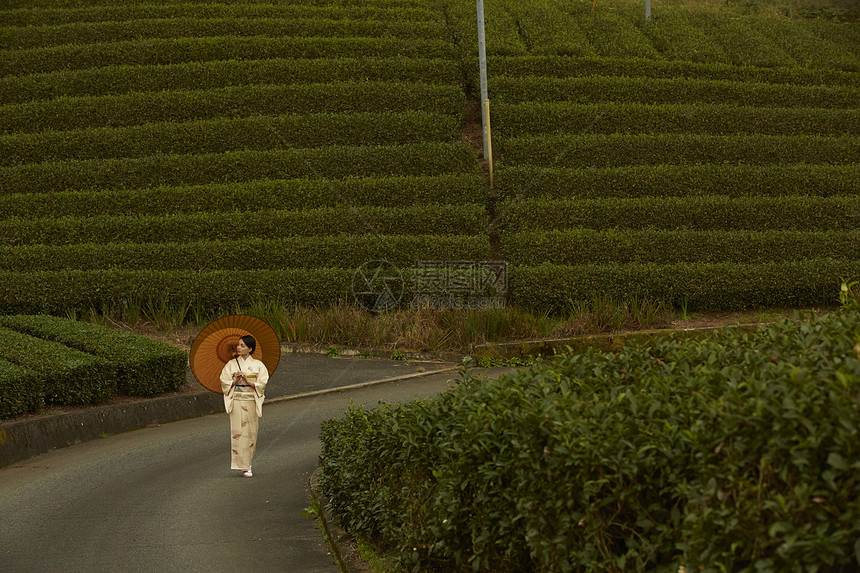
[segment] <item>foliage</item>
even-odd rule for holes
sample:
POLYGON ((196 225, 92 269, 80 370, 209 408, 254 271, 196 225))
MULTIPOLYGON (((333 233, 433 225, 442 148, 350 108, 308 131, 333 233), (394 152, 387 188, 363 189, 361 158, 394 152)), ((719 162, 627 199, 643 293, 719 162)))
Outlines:
POLYGON ((753 334, 725 331, 704 340, 668 340, 606 354, 567 355, 494 382, 466 378, 444 395, 403 405, 383 404, 373 410, 351 406, 343 418, 322 424, 321 485, 334 515, 346 529, 397 553, 402 570, 559 571, 699 570, 704 571, 851 571, 860 563, 856 543, 860 530, 859 450, 860 356, 853 347, 860 330, 860 315, 855 310, 802 321, 787 320, 753 334))
POLYGON ((4 359, 0 358, 0 419, 13 417, 38 410, 44 406, 44 394, 45 372, 37 370, 25 368, 4 359))

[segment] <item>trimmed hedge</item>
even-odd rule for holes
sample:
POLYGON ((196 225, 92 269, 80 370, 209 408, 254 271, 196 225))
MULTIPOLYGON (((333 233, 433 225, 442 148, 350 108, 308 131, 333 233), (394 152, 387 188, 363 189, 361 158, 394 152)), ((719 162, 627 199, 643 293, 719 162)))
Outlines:
POLYGON ((43 315, 20 316, 0 316, 0 325, 24 334, 59 343, 106 360, 115 366, 117 373, 117 386, 119 391, 127 395, 138 396, 154 395, 175 390, 185 383, 188 359, 187 353, 173 346, 128 332, 102 326, 43 315))
POLYGON ((204 120, 178 123, 164 122, 124 128, 98 128, 75 131, 56 131, 0 137, 0 165, 13 165, 51 161, 137 157, 158 154, 199 154, 246 150, 266 150, 279 148, 365 145, 391 145, 430 142, 456 142, 460 135, 460 119, 454 116, 422 112, 336 113, 204 120))
MULTIPOLYGON (((122 7, 139 5, 133 0, 63 0, 63 9, 87 8, 93 8, 101 6, 118 6, 122 7)), ((5 8, 52 9, 57 7, 57 0, 7 0, 5 8)), ((355 5, 355 0, 292 0, 290 4, 302 6, 338 6, 349 7, 355 5)), ((426 0, 397 0, 397 8, 426 8, 426 0)), ((370 7, 391 8, 391 0, 361 0, 361 6, 370 7)), ((230 5, 241 6, 250 6, 257 5, 260 0, 233 0, 230 5)), ((205 6, 209 4, 221 4, 223 0, 196 0, 194 6, 205 6)))
POLYGON ((144 270, 242 270, 327 267, 338 268, 355 268, 366 261, 385 260, 399 266, 409 266, 416 260, 487 260, 491 259, 489 239, 486 235, 374 235, 302 236, 275 240, 244 237, 235 240, 152 243, 113 243, 104 245, 91 243, 61 246, 34 245, 21 247, 0 247, 0 268, 10 271, 33 271, 75 269, 86 270, 103 269, 144 270))
POLYGON ((22 50, 71 44, 86 45, 111 42, 134 41, 142 38, 153 39, 171 39, 220 36, 253 37, 289 37, 293 38, 310 37, 368 37, 442 39, 444 29, 439 22, 423 22, 390 20, 380 21, 361 19, 328 19, 324 18, 302 19, 270 18, 250 18, 243 16, 232 18, 210 18, 198 17, 153 18, 100 22, 80 22, 37 26, 0 28, 0 42, 6 49, 22 50))
POLYGON ((23 218, 6 219, 6 224, 0 227, 0 243, 11 246, 32 244, 61 245, 92 243, 110 243, 119 240, 131 243, 184 242, 188 241, 254 239, 282 239, 286 237, 377 234, 382 235, 478 235, 486 231, 488 223, 484 205, 480 204, 460 205, 418 205, 411 207, 357 207, 343 206, 291 211, 213 212, 158 216, 95 216, 84 218, 69 217, 23 218))
MULTIPOLYGON (((765 68, 749 66, 737 66, 712 62, 704 63, 626 58, 621 59, 590 57, 539 56, 519 56, 493 59, 494 76, 516 77, 520 76, 566 78, 593 76, 615 76, 632 78, 681 79, 695 79, 717 81, 807 85, 814 86, 827 84, 855 87, 860 83, 860 73, 828 69, 812 69, 801 67, 765 68)), ((818 58, 820 51, 810 51, 809 57, 818 58)), ((783 20, 772 20, 778 22, 788 23, 783 20)))
MULTIPOLYGON (((812 259, 860 260, 860 231, 751 231, 649 230, 635 231, 573 229, 562 231, 529 231, 503 235, 501 245, 503 257, 510 265, 532 266, 544 263, 571 265, 594 263, 618 263, 649 262, 663 264, 682 262, 705 263, 727 262, 753 264, 785 262, 812 259)), ((18 268, 7 263, 8 269, 18 268)))
POLYGON ((347 205, 381 207, 395 205, 402 207, 430 204, 453 204, 482 203, 486 200, 487 182, 480 174, 452 174, 438 176, 370 177, 327 181, 300 179, 251 181, 242 183, 218 184, 184 187, 168 186, 144 189, 99 191, 74 191, 50 193, 19 193, 0 195, 0 220, 16 217, 30 219, 36 212, 42 217, 88 217, 95 213, 105 216, 133 215, 160 215, 214 211, 296 210, 347 205))
POLYGON ((845 195, 860 195, 860 165, 831 165, 780 164, 763 166, 743 165, 651 165, 604 168, 567 169, 530 166, 510 167, 498 171, 495 180, 499 198, 505 200, 536 198, 571 198, 704 196, 717 195, 740 197, 756 195, 773 197, 806 195, 823 197, 845 195))
MULTIPOLYGON (((44 398, 46 403, 67 405, 86 404, 95 404, 108 398, 117 390, 117 368, 105 359, 73 349, 61 344, 26 335, 0 326, 0 335, 4 343, 0 346, 0 358, 37 373, 44 378, 44 398)), ((10 306, 8 302, 2 306, 10 306)), ((7 273, 0 273, 5 277, 7 273)))
POLYGON ((839 277, 860 276, 860 260, 815 259, 811 260, 758 264, 714 263, 681 263, 662 265, 652 263, 596 264, 569 266, 544 264, 536 266, 508 268, 509 302, 528 308, 546 310, 564 310, 571 301, 587 301, 597 294, 623 300, 635 296, 660 300, 679 308, 683 305, 690 311, 731 311, 770 307, 795 308, 834 304, 836 300, 836 282, 839 277))
POLYGON ((496 380, 465 377, 445 394, 406 404, 384 404, 371 410, 351 405, 343 418, 323 422, 320 486, 331 511, 346 531, 394 552, 402 570, 550 571, 826 571, 846 573, 857 569, 856 541, 860 533, 860 483, 857 479, 860 417, 860 314, 849 312, 804 320, 786 320, 753 334, 724 331, 703 340, 667 339, 623 348, 619 353, 569 354, 496 380))
POLYGON ((705 32, 696 20, 697 15, 682 11, 661 11, 652 16, 651 20, 640 25, 642 31, 649 39, 657 51, 666 59, 708 63, 713 62, 732 63, 719 43, 705 32))
POLYGON ((354 271, 345 269, 318 269, 302 269, 235 271, 130 271, 108 270, 83 271, 71 270, 30 272, 24 273, 0 272, 0 312, 30 314, 60 314, 73 309, 84 311, 95 308, 100 310, 121 309, 131 302, 138 304, 145 300, 187 309, 192 303, 213 313, 230 312, 246 307, 250 300, 274 300, 291 305, 324 305, 351 298, 351 287, 354 271))
POLYGON ((395 82, 353 81, 330 83, 240 86, 207 90, 133 93, 127 95, 57 99, 2 107, 0 111, 0 133, 28 133, 49 130, 67 130, 96 127, 123 127, 152 122, 184 121, 231 117, 247 117, 254 114, 275 115, 290 113, 404 112, 419 111, 445 114, 461 118, 466 97, 459 87, 395 82))
POLYGON ((796 60, 784 51, 769 38, 762 35, 750 24, 752 18, 738 19, 727 17, 723 14, 704 12, 695 15, 699 25, 722 49, 731 63, 737 65, 750 65, 760 67, 792 66, 797 64, 796 60))
POLYGON ((29 370, 6 360, 0 358, 0 419, 14 417, 38 410, 44 406, 44 371, 29 370))
POLYGON ((638 12, 635 18, 630 18, 628 14, 619 14, 604 10, 584 13, 584 5, 573 5, 566 3, 566 9, 573 11, 575 20, 598 56, 614 58, 629 58, 634 57, 661 60, 662 56, 645 35, 637 27, 639 16, 638 12))
POLYGON ((636 135, 613 134, 607 135, 565 135, 523 137, 502 139, 496 147, 504 165, 528 164, 551 167, 614 167, 623 165, 689 163, 708 164, 733 163, 759 165, 793 163, 838 165, 860 163, 860 137, 780 136, 753 135, 721 136, 680 134, 636 135))
POLYGON ((565 78, 534 76, 517 77, 495 76, 488 83, 490 98, 502 103, 566 101, 583 104, 612 101, 645 104, 693 104, 719 102, 724 105, 740 105, 756 107, 815 108, 834 108, 855 109, 860 95, 858 86, 838 86, 773 84, 703 79, 635 77, 610 77, 596 76, 565 78))
POLYGON ((417 58, 353 58, 232 60, 161 65, 131 65, 67 71, 0 78, 0 104, 20 103, 66 96, 91 96, 118 95, 133 92, 155 92, 167 90, 202 90, 244 85, 273 84, 332 83, 361 80, 429 84, 459 85, 462 73, 454 60, 417 58))
POLYGON ((475 173, 478 169, 474 152, 467 144, 428 143, 397 146, 335 147, 265 151, 245 151, 197 155, 155 155, 142 158, 69 161, 0 168, 0 193, 54 193, 58 191, 155 187, 163 185, 186 185, 294 178, 319 179, 382 176, 429 176, 456 173, 475 173))
POLYGON ((0 77, 7 76, 123 65, 162 65, 200 61, 285 58, 406 57, 447 58, 453 56, 449 42, 438 40, 379 38, 277 38, 220 36, 202 38, 152 39, 84 45, 72 45, 24 50, 8 50, 0 62, 0 77))
POLYGON ((860 109, 768 108, 762 108, 719 105, 654 105, 633 103, 581 104, 566 102, 501 104, 492 107, 491 114, 495 134, 502 137, 541 134, 579 133, 626 134, 648 133, 655 134, 668 133, 722 135, 750 134, 767 135, 860 135, 860 109))
POLYGON ((806 25, 790 20, 778 18, 758 18, 748 20, 749 25, 771 41, 774 45, 788 54, 800 65, 812 68, 820 68, 840 70, 858 70, 858 58, 847 50, 833 43, 818 36, 806 25))
MULTIPOLYGON (((525 5, 512 1, 504 1, 500 3, 515 20, 516 30, 529 53, 581 55, 594 55, 594 49, 579 26, 579 22, 569 16, 558 2, 543 2, 533 1, 525 5)), ((495 29, 489 33, 488 48, 494 54, 498 53, 498 46, 494 46, 495 29)), ((485 6, 485 12, 489 9, 485 6)))
POLYGON ((820 231, 857 230, 860 211, 860 196, 823 198, 806 196, 764 197, 743 197, 706 196, 702 197, 660 197, 621 199, 612 198, 591 200, 528 200, 505 202, 499 209, 502 219, 503 231, 507 233, 535 230, 570 229, 576 228, 645 230, 652 229, 681 230, 685 229, 708 230, 747 230, 766 231, 777 230, 820 231))

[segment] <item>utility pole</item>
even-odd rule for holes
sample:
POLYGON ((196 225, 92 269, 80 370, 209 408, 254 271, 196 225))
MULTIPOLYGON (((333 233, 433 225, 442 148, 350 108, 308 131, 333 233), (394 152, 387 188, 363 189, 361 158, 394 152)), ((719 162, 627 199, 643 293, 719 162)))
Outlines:
POLYGON ((483 0, 477 0, 477 14, 478 34, 481 100, 483 138, 483 158, 489 162, 490 158, 488 121, 488 101, 487 76, 485 30, 483 0))

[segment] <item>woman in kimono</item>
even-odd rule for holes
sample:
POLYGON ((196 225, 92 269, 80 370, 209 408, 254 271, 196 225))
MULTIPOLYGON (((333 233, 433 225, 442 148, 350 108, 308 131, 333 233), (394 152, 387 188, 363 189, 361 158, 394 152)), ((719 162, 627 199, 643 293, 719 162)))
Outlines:
POLYGON ((256 347, 256 341, 250 334, 240 338, 236 350, 236 357, 224 366, 220 378, 226 410, 230 418, 231 449, 232 453, 231 469, 241 470, 244 477, 253 477, 251 464, 255 451, 258 429, 258 420, 262 415, 265 386, 270 376, 264 363, 252 357, 256 347))

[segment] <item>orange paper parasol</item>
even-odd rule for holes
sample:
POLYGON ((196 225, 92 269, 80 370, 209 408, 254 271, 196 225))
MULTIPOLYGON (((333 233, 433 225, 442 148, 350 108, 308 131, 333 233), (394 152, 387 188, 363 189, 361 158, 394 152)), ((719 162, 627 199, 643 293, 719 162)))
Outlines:
POLYGON ((231 315, 212 322, 197 335, 192 346, 189 359, 191 368, 197 380, 205 387, 213 392, 222 393, 220 375, 225 364, 235 356, 235 350, 240 337, 251 334, 257 342, 253 357, 264 363, 270 375, 275 371, 280 359, 280 343, 274 330, 265 321, 246 315, 231 315))

